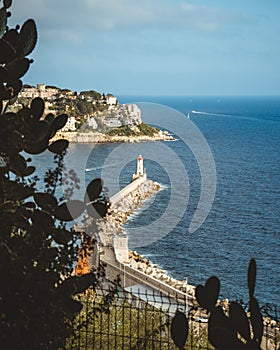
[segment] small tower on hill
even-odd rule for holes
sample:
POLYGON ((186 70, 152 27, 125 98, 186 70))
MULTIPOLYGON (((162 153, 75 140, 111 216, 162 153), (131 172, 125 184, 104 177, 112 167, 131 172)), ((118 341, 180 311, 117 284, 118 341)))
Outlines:
POLYGON ((137 179, 141 177, 147 178, 146 177, 146 173, 144 167, 143 158, 140 154, 137 159, 137 162, 136 173, 133 174, 132 181, 137 179))

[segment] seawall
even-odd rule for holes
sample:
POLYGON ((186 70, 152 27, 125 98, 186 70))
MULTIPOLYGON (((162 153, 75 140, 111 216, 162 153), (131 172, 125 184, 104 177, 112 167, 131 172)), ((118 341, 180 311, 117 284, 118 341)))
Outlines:
POLYGON ((110 198, 111 205, 114 206, 120 201, 122 200, 128 195, 137 189, 142 183, 147 182, 146 174, 143 175, 145 176, 142 176, 132 182, 124 188, 110 198))
POLYGON ((135 180, 110 198, 111 206, 105 220, 99 220, 97 223, 99 239, 102 244, 113 244, 113 240, 116 236, 124 233, 123 225, 126 221, 129 216, 142 206, 143 202, 147 199, 152 197, 160 189, 160 185, 157 183, 146 179, 146 176, 142 176, 135 180))
POLYGON ((154 265, 137 253, 128 249, 128 237, 125 233, 123 225, 129 216, 142 206, 143 202, 153 196, 160 188, 159 184, 147 179, 143 176, 134 181, 109 199, 112 205, 110 211, 105 220, 99 220, 97 224, 98 228, 98 235, 97 239, 99 243, 94 255, 95 257, 92 261, 96 263, 105 263, 106 276, 111 280, 115 280, 119 276, 121 281, 122 287, 127 288, 138 286, 142 286, 173 297, 178 300, 188 300, 192 306, 194 302, 194 287, 187 284, 187 281, 179 281, 174 279, 169 276, 160 268, 154 265))

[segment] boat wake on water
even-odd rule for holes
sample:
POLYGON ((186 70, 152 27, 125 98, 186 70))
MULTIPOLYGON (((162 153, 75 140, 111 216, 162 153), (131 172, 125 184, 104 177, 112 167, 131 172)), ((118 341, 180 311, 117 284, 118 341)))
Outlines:
MULTIPOLYGON (((246 120, 260 120, 260 118, 254 117, 235 114, 216 113, 215 113, 200 111, 192 110, 191 114, 200 115, 214 116, 223 117, 234 118, 238 118, 246 120)), ((261 119, 265 120, 267 119, 263 118, 261 119)))
POLYGON ((192 110, 192 112, 190 113, 195 114, 207 115, 218 116, 234 117, 243 117, 240 115, 227 114, 219 113, 213 113, 209 112, 199 111, 192 110))
POLYGON ((113 167, 119 164, 109 164, 107 165, 100 166, 98 167, 86 168, 85 171, 87 172, 99 170, 104 168, 113 167))

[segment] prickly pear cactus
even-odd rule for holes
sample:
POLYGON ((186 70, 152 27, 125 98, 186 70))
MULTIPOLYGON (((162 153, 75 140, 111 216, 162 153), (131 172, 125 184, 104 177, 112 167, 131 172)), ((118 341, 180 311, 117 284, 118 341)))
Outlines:
POLYGON ((208 310, 210 314, 208 325, 208 337, 211 344, 219 350, 260 350, 263 331, 263 320, 257 299, 254 296, 256 277, 256 263, 254 259, 251 259, 248 269, 249 308, 249 317, 240 304, 236 302, 230 302, 228 314, 225 313, 221 306, 216 306, 219 294, 220 284, 218 277, 212 277, 207 280, 205 286, 199 285, 196 289, 196 298, 200 306, 208 310))

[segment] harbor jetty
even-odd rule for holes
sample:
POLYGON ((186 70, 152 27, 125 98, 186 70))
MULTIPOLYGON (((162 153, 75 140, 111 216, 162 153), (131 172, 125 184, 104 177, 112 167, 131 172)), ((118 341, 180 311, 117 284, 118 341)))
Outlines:
POLYGON ((97 267, 101 264, 105 266, 106 279, 113 280, 119 277, 123 288, 128 291, 137 293, 139 289, 170 296, 179 301, 185 304, 186 300, 193 305, 195 298, 194 296, 195 290, 194 286, 189 285, 186 280, 180 281, 173 278, 160 268, 136 252, 128 249, 128 236, 125 231, 124 225, 129 216, 139 209, 147 199, 152 198, 161 188, 157 182, 148 179, 144 166, 142 155, 137 158, 136 172, 132 176, 132 181, 127 186, 110 198, 110 209, 105 219, 99 219, 96 223, 98 229, 94 233, 96 243, 90 257, 90 261, 86 265, 88 268, 97 267))
MULTIPOLYGON (((111 206, 109 211, 105 219, 99 219, 96 223, 97 229, 94 233, 94 237, 96 241, 89 257, 88 255, 84 256, 82 261, 79 261, 76 267, 76 274, 88 273, 93 267, 105 266, 105 272, 106 280, 113 281, 118 277, 124 290, 138 298, 144 296, 144 300, 154 306, 157 306, 157 300, 161 300, 160 307, 163 307, 164 296, 169 296, 166 311, 169 315, 174 316, 178 306, 182 312, 188 312, 189 308, 198 305, 195 296, 195 286, 190 285, 187 280, 176 280, 170 276, 158 266, 154 264, 138 253, 128 248, 128 242, 129 238, 125 231, 124 225, 129 216, 139 209, 145 201, 155 195, 160 190, 160 186, 157 182, 147 179, 147 175, 144 170, 143 159, 140 155, 137 160, 136 172, 132 177, 132 182, 120 191, 110 198, 111 206), (169 300, 173 300, 171 304, 169 300)), ((274 338, 275 334, 279 334, 279 323, 269 317, 264 317, 263 321, 266 329, 262 344, 266 344, 267 349, 275 349, 274 344, 274 338)), ((228 299, 218 300, 218 304, 222 307, 225 312, 228 312, 230 304, 228 299)), ((201 319, 201 314, 194 311, 193 317, 207 323, 209 318, 206 312, 201 319)))

